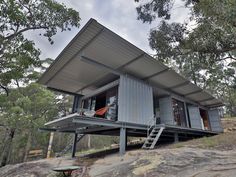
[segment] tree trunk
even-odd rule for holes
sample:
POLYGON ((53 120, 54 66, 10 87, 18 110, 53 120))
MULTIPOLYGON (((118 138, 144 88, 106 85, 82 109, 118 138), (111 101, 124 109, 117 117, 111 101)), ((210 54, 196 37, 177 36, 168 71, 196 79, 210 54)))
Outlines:
POLYGON ((24 159, 23 161, 26 162, 28 158, 28 152, 30 151, 32 140, 32 132, 30 131, 28 135, 27 144, 26 145, 24 159))
POLYGON ((87 146, 88 144, 88 149, 92 148, 91 147, 91 136, 90 135, 86 135, 88 136, 88 140, 87 144, 88 142, 87 146))
POLYGON ((50 158, 51 157, 52 147, 54 135, 54 132, 51 132, 50 135, 49 144, 48 145, 47 158, 50 158))
POLYGON ((8 134, 4 143, 3 148, 2 154, 1 157, 1 162, 0 167, 5 166, 7 163, 9 154, 11 149, 12 143, 14 137, 15 131, 15 129, 11 129, 13 128, 7 130, 8 132, 8 134))

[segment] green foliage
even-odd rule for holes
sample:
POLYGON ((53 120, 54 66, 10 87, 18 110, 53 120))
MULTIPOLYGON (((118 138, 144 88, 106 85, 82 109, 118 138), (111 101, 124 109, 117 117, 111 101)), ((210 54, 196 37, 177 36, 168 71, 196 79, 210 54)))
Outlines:
POLYGON ((18 128, 24 130, 24 129, 37 130, 37 128, 43 125, 47 121, 48 121, 57 115, 57 108, 55 104, 55 96, 54 94, 38 84, 33 83, 24 88, 16 89, 12 89, 8 97, 5 93, 0 95, 0 108, 1 106, 0 118, 1 122, 3 122, 5 126, 18 129, 18 128))
POLYGON ((73 27, 79 27, 80 18, 78 12, 59 3, 53 0, 0 0, 0 121, 2 125, 4 137, 2 133, 3 145, 1 146, 1 162, 0 166, 5 165, 8 158, 10 162, 18 162, 27 159, 27 153, 32 148, 45 148, 48 140, 48 134, 43 134, 38 132, 38 128, 43 126, 45 122, 50 120, 59 115, 68 113, 68 102, 72 101, 69 99, 61 100, 67 96, 56 95, 39 85, 33 83, 41 74, 41 72, 53 61, 48 58, 44 60, 40 59, 40 50, 35 47, 35 43, 31 40, 25 37, 25 33, 30 31, 37 30, 41 36, 46 37, 51 44, 53 44, 53 37, 57 32, 69 30, 73 27), (3 93, 1 89, 5 91, 3 93))
POLYGON ((34 80, 37 75, 37 73, 33 67, 41 67, 42 62, 39 58, 40 50, 36 48, 34 42, 30 40, 25 38, 24 33, 28 31, 39 30, 39 34, 47 38, 50 43, 53 44, 52 38, 58 31, 62 31, 71 30, 71 27, 79 27, 79 22, 80 20, 79 13, 74 10, 70 8, 66 8, 64 4, 60 4, 53 0, 0 0, 0 70, 0 87, 6 91, 9 85, 14 80, 26 79, 21 82, 29 81, 29 78, 34 80))
MULTIPOLYGON (((57 100, 55 94, 43 87, 35 83, 28 84, 28 86, 10 90, 9 95, 3 94, 5 93, 0 94, 0 122, 3 123, 5 129, 14 130, 14 139, 13 143, 11 147, 11 152, 9 157, 8 155, 8 160, 10 163, 21 162, 24 158, 30 149, 45 149, 45 153, 48 141, 48 134, 44 134, 38 131, 38 128, 43 127, 44 123, 51 120, 58 115, 58 111, 56 103, 57 100)), ((6 139, 1 146, 3 149, 7 140, 6 139)))
MULTIPOLYGON (((155 0, 153 1, 147 1, 139 6, 137 9, 139 19, 146 23, 151 23, 157 18, 161 18, 162 20, 157 28, 155 28, 150 31, 149 42, 151 47, 156 53, 157 59, 163 61, 171 66, 187 78, 191 80, 196 84, 203 88, 208 90, 216 96, 224 99, 227 109, 231 111, 235 109, 236 104, 232 103, 232 95, 236 95, 236 73, 235 69, 236 63, 236 24, 235 16, 236 14, 236 0, 230 0, 221 1, 207 0, 202 1, 196 0, 185 0, 185 5, 190 11, 190 16, 182 23, 172 23, 167 20, 175 18, 171 16, 171 11, 175 0, 161 1, 163 0, 155 0)), ((236 114, 236 112, 232 112, 231 113, 236 114)))

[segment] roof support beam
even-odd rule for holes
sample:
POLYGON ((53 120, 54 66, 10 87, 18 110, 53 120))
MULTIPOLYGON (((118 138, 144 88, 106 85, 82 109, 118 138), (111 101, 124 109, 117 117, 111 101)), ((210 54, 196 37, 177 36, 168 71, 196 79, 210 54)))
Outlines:
POLYGON ((163 70, 153 74, 142 79, 145 80, 146 80, 156 76, 164 73, 170 70, 170 68, 167 68, 163 70))
POLYGON ((189 84, 191 82, 189 81, 185 81, 185 82, 175 85, 171 87, 168 88, 170 89, 175 89, 189 84))
MULTIPOLYGON (((71 57, 71 59, 65 62, 60 69, 57 70, 53 75, 46 83, 46 85, 57 75, 60 70, 61 70, 74 58, 83 50, 89 46, 105 29, 104 26, 93 38, 88 41, 88 43, 87 43, 79 50, 71 57)), ((57 58, 59 58, 66 49, 67 48, 71 47, 70 46, 70 43, 59 55, 57 58)), ((82 30, 77 35, 78 35, 84 31, 83 30, 85 30, 85 25, 82 30)), ((46 73, 45 71, 44 75, 46 73)))
POLYGON ((218 103, 216 104, 208 106, 211 108, 215 108, 224 106, 224 104, 220 103, 218 103))
POLYGON ((199 103, 212 100, 216 98, 213 97, 212 97, 205 99, 197 101, 199 102, 199 103))
POLYGON ((85 56, 81 56, 81 61, 83 61, 89 64, 94 65, 107 70, 116 75, 126 75, 116 69, 113 68, 103 64, 92 59, 85 56))
POLYGON ((83 95, 70 92, 59 89, 54 88, 50 87, 46 87, 49 89, 53 91, 59 92, 71 95, 76 96, 76 95, 80 96, 84 96, 83 95))
MULTIPOLYGON (((120 79, 116 80, 104 86, 97 89, 90 94, 83 96, 82 99, 85 99, 99 94, 109 89, 119 85, 119 80, 120 79)), ((79 89, 77 92, 80 91, 79 89)))
POLYGON ((121 69, 125 67, 138 60, 144 56, 145 54, 146 53, 142 53, 142 54, 138 56, 126 63, 117 68, 117 69, 121 69))
POLYGON ((185 97, 191 95, 202 92, 204 90, 196 90, 198 91, 191 92, 184 95, 185 97))

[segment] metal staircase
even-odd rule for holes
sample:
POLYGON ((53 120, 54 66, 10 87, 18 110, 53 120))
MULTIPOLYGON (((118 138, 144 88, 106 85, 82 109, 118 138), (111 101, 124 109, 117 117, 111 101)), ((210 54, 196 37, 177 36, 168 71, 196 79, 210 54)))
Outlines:
POLYGON ((142 147, 144 149, 152 149, 154 148, 162 133, 165 128, 164 126, 162 127, 156 126, 154 125, 150 127, 147 132, 148 132, 147 135, 147 137, 142 147), (151 133, 149 135, 149 133, 151 129, 151 133))
MULTIPOLYGON (((56 157, 60 157, 70 150, 71 150, 73 145, 74 139, 74 137, 71 137, 68 142, 67 145, 61 152, 56 154, 56 157)), ((78 134, 78 136, 76 142, 78 142, 86 135, 82 134, 78 134)))

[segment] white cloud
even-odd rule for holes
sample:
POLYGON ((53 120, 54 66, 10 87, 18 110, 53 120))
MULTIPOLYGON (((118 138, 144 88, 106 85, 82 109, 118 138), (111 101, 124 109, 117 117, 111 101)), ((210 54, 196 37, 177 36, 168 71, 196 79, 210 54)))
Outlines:
MULTIPOLYGON (((148 38, 149 30, 157 24, 155 22, 151 25, 147 24, 143 24, 142 22, 137 20, 137 15, 135 7, 138 5, 132 0, 105 0, 101 1, 93 0, 88 0, 84 1, 80 0, 56 0, 62 2, 68 7, 70 7, 76 10, 80 13, 81 21, 81 26, 83 26, 90 18, 94 18, 100 23, 104 25, 119 35, 132 43, 145 51, 149 53, 153 53, 149 46, 148 42, 148 38)), ((63 33, 58 32, 58 33, 54 38, 54 44, 50 45, 48 41, 44 38, 38 35, 38 32, 34 32, 26 35, 34 40, 38 48, 40 48, 42 52, 41 58, 45 58, 49 57, 52 58, 56 58, 57 56, 69 42, 76 34, 81 29, 72 29, 72 31, 63 32, 63 33)), ((187 11, 180 8, 176 8, 173 12, 174 17, 175 15, 174 21, 182 21, 186 17, 187 11)), ((178 0, 178 4, 180 4, 181 0, 178 0)))

